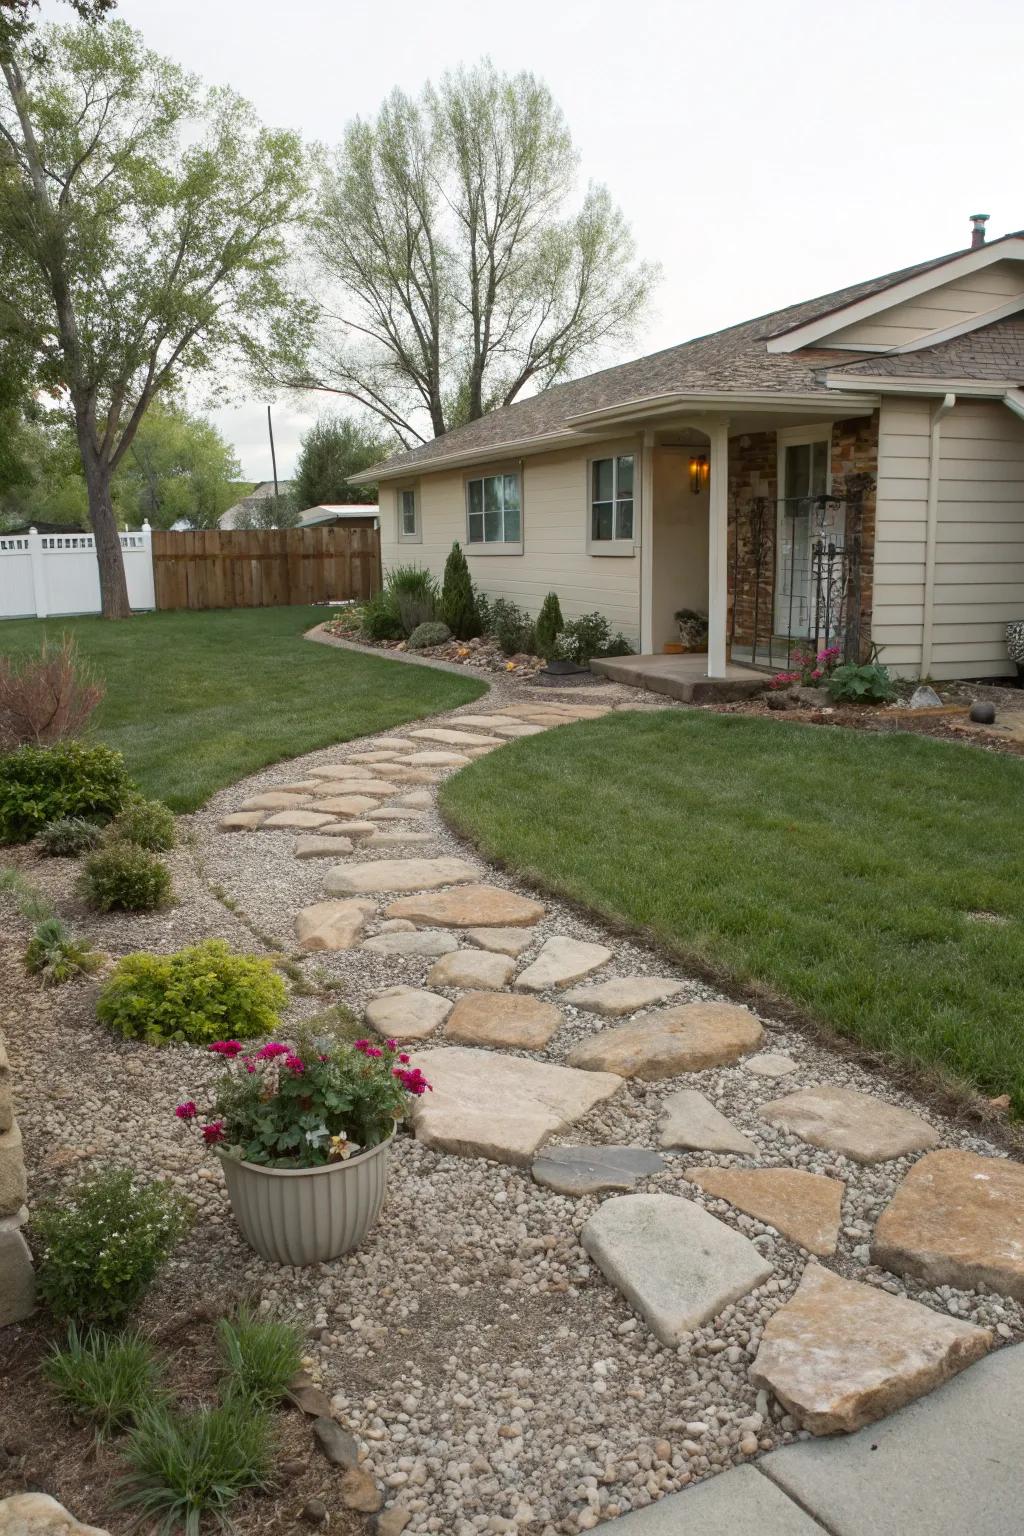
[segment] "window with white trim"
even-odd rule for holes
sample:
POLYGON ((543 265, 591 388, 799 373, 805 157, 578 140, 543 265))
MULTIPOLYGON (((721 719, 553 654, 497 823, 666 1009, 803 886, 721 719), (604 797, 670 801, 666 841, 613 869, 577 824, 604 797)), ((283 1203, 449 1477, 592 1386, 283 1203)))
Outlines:
POLYGON ((400 488, 396 493, 398 526, 398 541, 419 542, 421 538, 419 519, 418 493, 414 487, 400 488))
POLYGON ((590 507, 590 537, 593 542, 618 541, 632 541, 634 534, 634 477, 635 455, 627 454, 591 460, 590 507))
POLYGON ((522 540, 522 518, 520 477, 518 473, 500 473, 467 480, 466 485, 468 517, 468 545, 520 544, 522 540))

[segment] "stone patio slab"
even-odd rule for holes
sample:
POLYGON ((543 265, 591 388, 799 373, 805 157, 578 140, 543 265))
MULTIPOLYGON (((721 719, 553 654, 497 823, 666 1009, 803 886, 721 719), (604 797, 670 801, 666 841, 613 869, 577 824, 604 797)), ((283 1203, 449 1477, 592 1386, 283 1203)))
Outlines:
POLYGON ((607 1191, 628 1191, 634 1188, 639 1178, 663 1171, 666 1162, 659 1155, 643 1147, 611 1144, 582 1146, 551 1146, 541 1151, 534 1160, 531 1171, 535 1182, 562 1195, 579 1196, 607 1191))
MULTIPOLYGON (((823 1528, 753 1466, 744 1464, 612 1521, 599 1528, 610 1536, 823 1536, 823 1528)), ((911 1527, 902 1527, 902 1536, 911 1536, 911 1527)), ((883 1536, 881 1525, 871 1536, 883 1536)), ((866 1530, 857 1532, 857 1536, 869 1536, 866 1530)))
POLYGON ((591 985, 575 988, 566 995, 566 1001, 576 1007, 608 1017, 620 1017, 671 998, 683 990, 683 983, 671 978, 636 975, 616 978, 591 985))
POLYGON ((647 1081, 655 1081, 684 1073, 730 1064, 757 1046, 762 1038, 762 1027, 756 1016, 744 1007, 724 1003, 700 1002, 680 1005, 637 1016, 627 1024, 602 1031, 577 1045, 569 1057, 570 1064, 584 1069, 612 1071, 647 1081))
POLYGON ((303 909, 297 914, 295 922, 296 937, 300 948, 309 951, 329 950, 336 951, 349 949, 353 947, 369 915, 376 910, 373 902, 358 900, 341 900, 316 903, 303 909))
POLYGON ((532 1050, 544 1050, 562 1023, 562 1016, 557 1008, 532 997, 490 992, 470 992, 457 1001, 446 1025, 446 1038, 454 1043, 482 1046, 532 1050))
POLYGON ((387 917, 403 917, 422 924, 462 928, 474 928, 482 926, 517 927, 532 926, 543 917, 545 909, 541 903, 499 887, 475 883, 465 885, 460 889, 434 894, 407 897, 392 903, 387 910, 387 917))
POLYGON ((610 1198, 585 1222, 581 1243, 608 1280, 626 1296, 662 1343, 673 1348, 689 1332, 708 1322, 730 1304, 770 1278, 774 1268, 746 1238, 690 1200, 667 1194, 639 1194, 610 1198))
POLYGON ((659 1145, 665 1149, 698 1150, 746 1155, 759 1155, 759 1146, 736 1127, 702 1094, 695 1090, 679 1090, 664 1101, 662 1118, 659 1127, 659 1145))
POLYGON ((415 1134, 427 1146, 461 1155, 481 1157, 519 1166, 528 1166, 539 1146, 620 1089, 623 1079, 609 1074, 589 1074, 527 1058, 504 1056, 490 1051, 452 1046, 435 1048, 418 1055, 416 1061, 433 1088, 416 1101, 413 1111, 415 1134))
POLYGON ((560 987, 579 979, 602 966, 611 958, 611 950, 600 944, 585 942, 562 936, 555 936, 545 941, 535 960, 516 978, 515 987, 522 990, 539 991, 560 987))
POLYGON ((787 1097, 763 1104, 757 1112, 771 1123, 789 1130, 811 1145, 840 1152, 858 1162, 869 1163, 888 1160, 934 1147, 939 1139, 938 1132, 915 1114, 867 1094, 841 1086, 819 1085, 797 1091, 787 1097))
POLYGON ((842 1202, 845 1186, 842 1181, 790 1168, 728 1169, 710 1168, 687 1168, 685 1177, 713 1196, 724 1199, 741 1211, 776 1228, 781 1234, 817 1256, 828 1257, 835 1253, 839 1236, 842 1202))
MULTIPOLYGON (((326 889, 333 894, 351 893, 355 894, 400 891, 420 891, 474 880, 478 875, 477 869, 463 860, 451 856, 434 859, 383 859, 337 866, 327 874, 326 889)), ((395 904, 387 910, 386 917, 410 916, 394 909, 395 904)))
POLYGON ((381 993, 366 1006, 365 1015, 367 1021, 383 1038, 394 1037, 405 1042, 428 1038, 447 1017, 453 1006, 450 1000, 427 990, 398 986, 381 993))

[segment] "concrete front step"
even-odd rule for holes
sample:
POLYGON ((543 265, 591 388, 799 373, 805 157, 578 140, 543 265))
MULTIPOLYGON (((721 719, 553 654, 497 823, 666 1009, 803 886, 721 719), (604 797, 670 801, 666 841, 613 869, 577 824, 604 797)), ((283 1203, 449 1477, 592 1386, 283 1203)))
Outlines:
POLYGON ((707 662, 705 656, 642 655, 595 659, 590 664, 594 672, 618 683, 661 694, 689 703, 737 702, 761 693, 766 685, 768 675, 728 663, 726 679, 708 678, 706 670, 707 662))

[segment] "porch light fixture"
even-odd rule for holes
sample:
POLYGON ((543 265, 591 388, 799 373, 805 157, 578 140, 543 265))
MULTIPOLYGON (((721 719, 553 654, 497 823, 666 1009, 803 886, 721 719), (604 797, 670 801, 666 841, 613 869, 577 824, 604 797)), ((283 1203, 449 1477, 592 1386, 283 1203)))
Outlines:
POLYGON ((690 456, 689 462, 690 490, 695 495, 700 494, 701 490, 707 487, 709 476, 709 464, 706 454, 690 456))

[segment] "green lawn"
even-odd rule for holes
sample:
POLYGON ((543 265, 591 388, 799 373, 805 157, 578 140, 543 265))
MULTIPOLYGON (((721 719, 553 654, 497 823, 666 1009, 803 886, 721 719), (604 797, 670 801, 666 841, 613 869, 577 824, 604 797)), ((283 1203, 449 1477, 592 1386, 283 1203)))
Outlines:
POLYGON ((463 769, 441 791, 444 813, 482 848, 542 886, 650 933, 682 959, 724 983, 765 990, 868 1046, 972 1084, 988 1094, 1012 1093, 1016 1113, 1024 1113, 1024 761, 905 735, 881 736, 694 712, 614 715, 520 741, 463 769), (968 911, 990 911, 1010 921, 1002 925, 967 920, 968 911))
POLYGON ((323 609, 293 607, 147 614, 114 624, 97 618, 5 621, 0 627, 0 649, 7 654, 37 651, 43 636, 71 632, 108 691, 96 715, 92 735, 123 751, 130 771, 149 795, 164 799, 176 811, 195 809, 217 790, 271 763, 458 706, 481 697, 486 688, 477 680, 304 641, 302 633, 326 617, 323 609))

